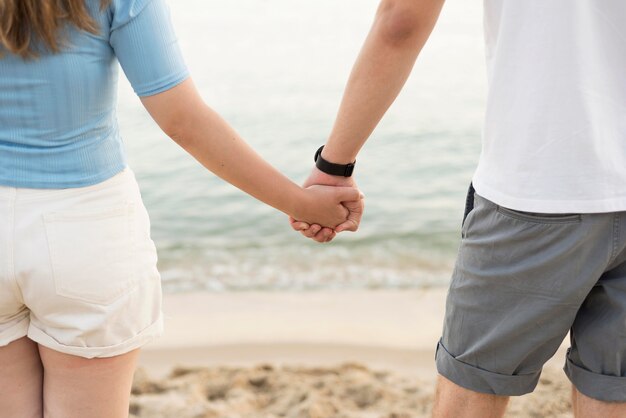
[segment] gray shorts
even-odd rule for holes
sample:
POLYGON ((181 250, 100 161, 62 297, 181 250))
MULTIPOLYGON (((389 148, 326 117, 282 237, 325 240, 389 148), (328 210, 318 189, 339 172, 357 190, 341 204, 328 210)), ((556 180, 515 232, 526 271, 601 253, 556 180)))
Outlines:
POLYGON ((462 240, 448 295, 443 335, 437 347, 436 361, 439 373, 458 385, 477 392, 501 395, 521 395, 534 390, 545 362, 554 355, 567 333, 571 330, 571 347, 568 351, 565 372, 577 389, 587 396, 604 401, 626 402, 626 212, 591 214, 539 214, 516 211, 502 207, 476 194, 470 186, 462 230, 462 240))

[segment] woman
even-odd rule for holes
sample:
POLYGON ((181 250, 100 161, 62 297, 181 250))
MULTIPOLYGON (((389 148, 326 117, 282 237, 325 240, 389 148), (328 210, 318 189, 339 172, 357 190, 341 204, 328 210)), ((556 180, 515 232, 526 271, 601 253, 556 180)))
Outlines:
POLYGON ((141 101, 163 131, 211 171, 258 199, 299 220, 344 230, 351 228, 346 205, 359 208, 360 193, 354 188, 315 187, 303 190, 276 171, 249 148, 236 132, 203 102, 190 79, 177 44, 163 0, 0 0, 0 235, 0 410, 5 417, 127 417, 130 387, 139 347, 162 333, 161 293, 154 246, 150 238, 149 222, 133 173, 128 169, 115 115, 118 60, 141 101))

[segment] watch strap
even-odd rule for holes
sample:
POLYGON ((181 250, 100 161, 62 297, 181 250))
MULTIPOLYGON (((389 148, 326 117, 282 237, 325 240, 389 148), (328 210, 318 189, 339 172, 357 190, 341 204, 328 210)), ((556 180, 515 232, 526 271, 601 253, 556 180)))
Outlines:
POLYGON ((338 176, 348 177, 352 176, 356 162, 356 159, 353 163, 345 164, 340 164, 332 163, 324 159, 321 154, 324 147, 325 146, 321 146, 315 154, 314 160, 318 169, 323 172, 327 174, 338 176))

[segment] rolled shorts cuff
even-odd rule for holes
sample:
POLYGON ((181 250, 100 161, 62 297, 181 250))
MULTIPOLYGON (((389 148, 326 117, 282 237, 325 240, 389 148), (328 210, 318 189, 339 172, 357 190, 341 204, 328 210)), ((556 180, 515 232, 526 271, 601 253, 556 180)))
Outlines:
POLYGON ((531 374, 515 375, 507 375, 491 372, 468 364, 458 360, 448 352, 440 340, 438 344, 436 354, 436 365, 439 374, 456 384, 472 391, 482 393, 504 396, 519 396, 532 392, 535 388, 538 382, 540 375, 540 371, 531 374))
POLYGON ((144 345, 162 335, 163 331, 163 316, 161 313, 159 318, 149 326, 133 337, 121 343, 115 345, 100 347, 87 347, 71 346, 60 343, 55 339, 38 328, 31 324, 28 330, 28 337, 34 341, 46 347, 59 352, 89 359, 94 358, 102 358, 111 357, 127 353, 144 345))
POLYGON ((11 343, 27 335, 30 321, 28 315, 25 315, 25 317, 1 332, 0 335, 0 347, 6 346, 11 343))
POLYGON ((609 402, 626 402, 626 377, 603 375, 589 371, 575 364, 568 358, 567 358, 564 370, 568 378, 578 391, 587 396, 600 401, 609 402))

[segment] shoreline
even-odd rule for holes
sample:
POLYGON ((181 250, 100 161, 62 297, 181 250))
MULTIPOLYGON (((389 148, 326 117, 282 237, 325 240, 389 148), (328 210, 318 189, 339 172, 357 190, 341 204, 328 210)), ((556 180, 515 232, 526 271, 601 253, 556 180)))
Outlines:
POLYGON ((294 292, 246 292, 224 293, 196 292, 164 295, 164 305, 165 335, 147 346, 146 350, 200 346, 210 346, 231 344, 274 343, 325 343, 373 346, 410 349, 432 349, 440 335, 445 306, 446 288, 414 290, 381 290, 294 292))
MULTIPOLYGON (((427 379, 436 377, 434 359, 435 349, 442 328, 447 289, 435 288, 415 290, 381 290, 294 292, 256 292, 216 293, 205 292, 170 294, 164 295, 165 335, 143 348, 138 364, 156 375, 163 375, 175 366, 210 367, 225 365, 249 367, 261 363, 312 366, 335 365, 345 362, 358 362, 373 368, 389 370, 402 375, 427 379)), ((562 367, 568 341, 566 337, 557 354, 546 364, 552 368, 562 367)))
MULTIPOLYGON (((131 408, 132 418, 240 417, 287 418, 376 417, 419 418, 429 416, 437 375, 434 358, 435 347, 440 335, 445 305, 446 289, 423 290, 341 291, 267 293, 259 292, 173 294, 164 296, 165 335, 142 349, 135 379, 131 408)), ((556 355, 547 363, 535 393, 512 399, 507 417, 569 417, 569 384, 562 370, 567 338, 556 355)))

